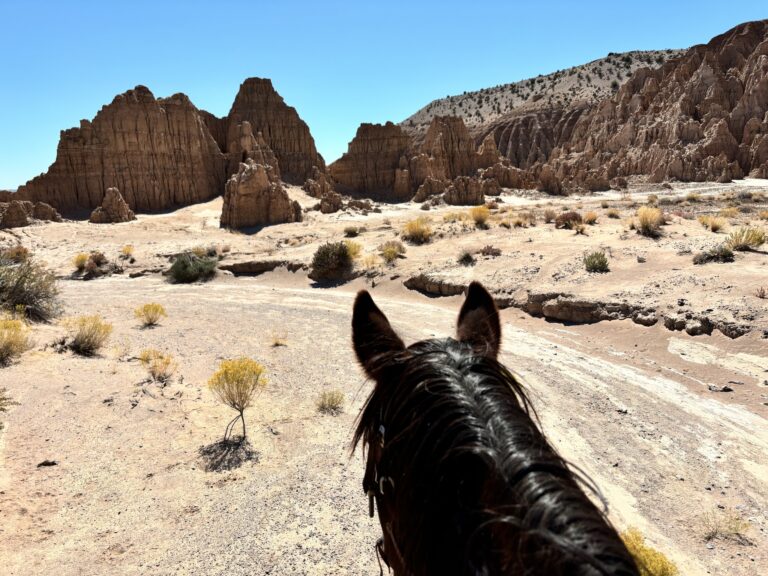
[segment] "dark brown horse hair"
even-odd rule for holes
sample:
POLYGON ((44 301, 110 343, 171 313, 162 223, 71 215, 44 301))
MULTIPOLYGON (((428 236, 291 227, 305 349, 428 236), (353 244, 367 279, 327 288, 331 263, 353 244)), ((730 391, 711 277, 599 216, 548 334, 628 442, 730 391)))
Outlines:
POLYGON ((353 448, 362 443, 379 479, 385 477, 388 483, 385 495, 376 494, 380 516, 383 503, 392 511, 388 526, 408 575, 550 575, 638 575, 638 569, 617 533, 581 487, 594 491, 585 475, 574 472, 549 444, 532 418, 533 410, 520 381, 494 358, 479 354, 469 344, 449 338, 421 341, 407 348, 376 354, 366 364, 367 373, 376 375, 376 385, 361 413, 353 439, 353 448), (377 447, 378 461, 371 462, 371 446, 377 447))

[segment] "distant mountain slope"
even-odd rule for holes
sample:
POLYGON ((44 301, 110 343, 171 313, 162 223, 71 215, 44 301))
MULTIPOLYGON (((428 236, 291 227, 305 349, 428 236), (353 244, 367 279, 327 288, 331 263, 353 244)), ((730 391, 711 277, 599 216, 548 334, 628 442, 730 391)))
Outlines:
POLYGON ((550 74, 436 100, 430 103, 402 122, 401 126, 418 141, 422 138, 434 117, 450 115, 461 117, 472 133, 477 135, 492 123, 510 114, 521 114, 545 109, 570 107, 585 103, 592 103, 607 97, 614 93, 637 69, 647 67, 655 68, 670 59, 681 55, 684 50, 658 50, 654 51, 635 51, 618 54, 610 53, 607 57, 550 74))

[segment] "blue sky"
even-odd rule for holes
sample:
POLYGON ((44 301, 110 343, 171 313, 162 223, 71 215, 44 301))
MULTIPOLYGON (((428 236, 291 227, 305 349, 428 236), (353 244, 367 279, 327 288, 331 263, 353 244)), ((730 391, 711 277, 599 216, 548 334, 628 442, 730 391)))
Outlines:
POLYGON ((400 121, 435 98, 517 80, 579 64, 615 52, 637 49, 677 48, 705 42, 741 22, 768 17, 766 1, 741 0, 724 5, 721 1, 543 1, 533 2, 470 0, 416 1, 217 1, 177 0, 79 1, 0 0, 0 188, 14 188, 46 169, 54 159, 59 132, 91 117, 117 94, 142 83, 158 97, 184 91, 197 106, 220 116, 227 113, 241 81, 248 76, 270 77, 279 93, 308 123, 321 153, 330 162, 342 154, 360 122, 400 121))

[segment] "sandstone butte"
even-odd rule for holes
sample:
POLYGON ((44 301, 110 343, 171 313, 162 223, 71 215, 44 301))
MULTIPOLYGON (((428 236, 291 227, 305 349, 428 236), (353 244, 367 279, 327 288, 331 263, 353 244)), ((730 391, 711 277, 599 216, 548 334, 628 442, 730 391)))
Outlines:
POLYGON ((326 168, 308 129, 294 108, 286 105, 267 79, 251 78, 242 83, 229 115, 218 118, 194 106, 187 96, 178 94, 165 98, 155 98, 148 88, 139 86, 120 95, 100 110, 92 121, 82 120, 79 128, 62 131, 55 161, 47 172, 33 179, 14 193, 2 193, 0 201, 21 200, 48 202, 64 214, 77 215, 100 206, 109 187, 118 188, 131 209, 138 212, 157 211, 208 200, 223 193, 229 176, 239 170, 240 163, 248 157, 265 164, 274 159, 274 168, 286 181, 301 183, 312 174, 312 166, 326 168))

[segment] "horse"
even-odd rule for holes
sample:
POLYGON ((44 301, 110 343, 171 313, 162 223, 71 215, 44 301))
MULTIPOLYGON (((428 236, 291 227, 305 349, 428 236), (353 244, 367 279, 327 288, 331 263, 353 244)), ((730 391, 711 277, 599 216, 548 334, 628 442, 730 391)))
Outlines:
POLYGON ((470 283, 458 317, 456 338, 428 339, 406 347, 366 290, 358 292, 353 308, 352 339, 357 359, 375 385, 360 413, 352 442, 353 452, 361 442, 367 455, 363 487, 369 498, 369 515, 374 516, 374 500, 383 534, 376 544, 377 555, 396 576, 494 576, 498 575, 639 576, 638 568, 614 527, 587 495, 582 486, 598 494, 584 475, 576 472, 554 450, 536 424, 537 417, 520 380, 497 359, 501 344, 501 325, 495 301, 479 282, 470 283))

